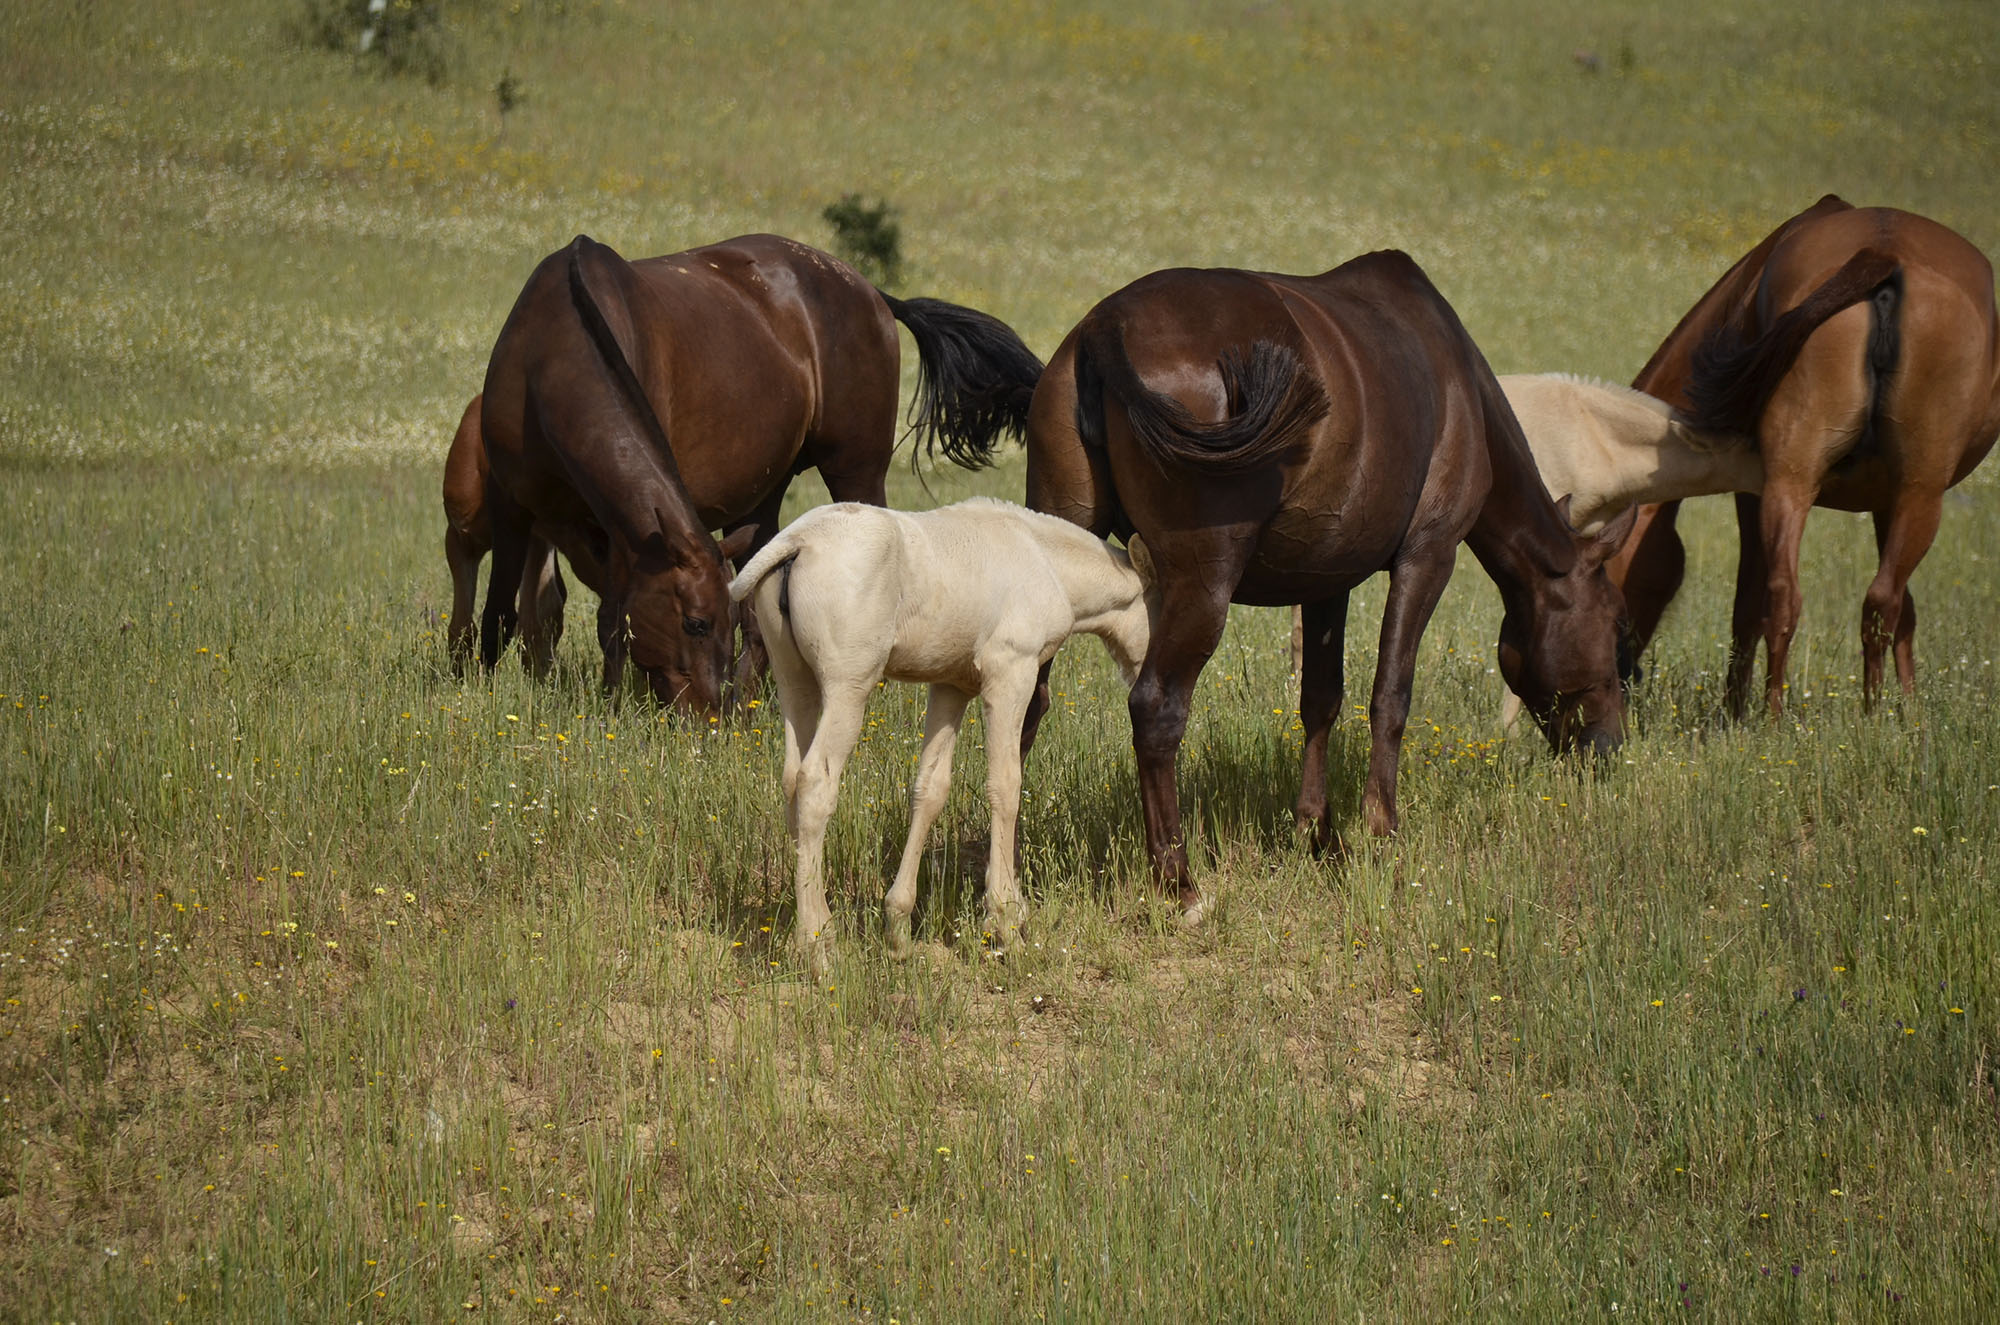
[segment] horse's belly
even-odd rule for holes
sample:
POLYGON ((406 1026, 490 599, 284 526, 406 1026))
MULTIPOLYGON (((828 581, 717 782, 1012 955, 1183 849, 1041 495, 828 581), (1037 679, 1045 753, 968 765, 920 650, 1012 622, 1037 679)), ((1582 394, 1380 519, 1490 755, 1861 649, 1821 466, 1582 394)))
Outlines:
POLYGON ((1282 605, 1319 600, 1345 591, 1387 566, 1393 559, 1406 534, 1408 518, 1382 518, 1381 512, 1370 512, 1364 520, 1342 510, 1308 510, 1292 507, 1281 509, 1266 526, 1233 596, 1233 601, 1255 605, 1282 605))

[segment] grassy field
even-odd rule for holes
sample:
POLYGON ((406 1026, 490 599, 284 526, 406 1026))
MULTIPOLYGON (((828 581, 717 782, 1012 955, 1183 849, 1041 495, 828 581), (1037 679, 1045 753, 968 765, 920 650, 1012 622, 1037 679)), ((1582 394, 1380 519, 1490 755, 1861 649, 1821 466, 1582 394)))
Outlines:
MULTIPOLYGON (((915 960, 881 959, 878 900, 900 847, 922 695, 884 689, 828 848, 842 949, 824 985, 793 963, 775 712, 709 730, 598 696, 588 629, 572 629, 556 680, 536 688, 514 666, 464 685, 443 665, 440 458, 502 316, 534 260, 582 229, 636 256, 764 228, 826 243, 820 208, 850 190, 893 201, 905 228, 903 289, 988 307, 1046 353, 1101 293, 1175 262, 1318 271, 1369 247, 1404 246, 1434 275, 1500 371, 1562 368, 1626 380, 1712 277, 1779 220, 1825 192, 1927 212, 2000 253, 1993 6, 1832 0, 1812 17, 1719 4, 1278 5, 1193 3, 714 6, 447 3, 444 81, 393 79, 297 40, 294 5, 97 2, 0 10, 0 495, 10 596, 0 650, 0 1320, 1137 1320, 1610 1316, 1987 1320, 2000 1300, 2000 926, 1988 883, 2000 845, 2000 711, 1994 703, 2000 503, 1991 465, 1952 494, 1939 543, 1917 576, 1919 696, 1862 714, 1855 624, 1873 553, 1865 521, 1821 511, 1806 538, 1806 616, 1785 720, 1725 723, 1719 693, 1734 533, 1725 502, 1689 510, 1690 587, 1663 629, 1620 761, 1593 775, 1496 736, 1495 595, 1468 557, 1426 637, 1404 766, 1401 837, 1323 862, 1290 841, 1299 742, 1281 612, 1239 610, 1203 682, 1181 769, 1200 871, 1223 899, 1212 923, 1186 934, 1147 889, 1124 698, 1101 648, 1065 651, 1022 814, 1032 944, 996 963, 975 932, 985 828, 978 720, 927 865, 915 960), (503 117, 493 87, 507 73, 524 100, 503 117)), ((899 506, 1022 491, 1018 456, 988 473, 892 477, 899 506)), ((1359 713, 1336 733, 1331 792, 1352 832, 1367 746, 1359 713)), ((1350 699, 1365 698, 1382 585, 1365 586, 1349 634, 1350 699)))

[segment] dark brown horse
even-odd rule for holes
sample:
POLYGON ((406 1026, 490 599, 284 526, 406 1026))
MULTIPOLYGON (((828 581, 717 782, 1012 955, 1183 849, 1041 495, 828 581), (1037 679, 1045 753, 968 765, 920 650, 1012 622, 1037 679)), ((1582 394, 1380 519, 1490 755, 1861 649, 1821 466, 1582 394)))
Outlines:
MULTIPOLYGON (((518 620, 517 586, 538 538, 556 547, 601 598, 598 625, 608 689, 617 686, 628 650, 659 698, 705 712, 719 707, 736 635, 725 560, 746 558, 775 532, 782 497, 793 474, 817 467, 834 499, 884 504, 884 478, 894 444, 900 356, 893 321, 909 327, 921 359, 915 417, 934 449, 969 467, 987 463, 1002 431, 1019 430, 1041 365, 1009 328, 982 313, 933 299, 891 299, 832 256, 776 236, 756 235, 633 264, 583 235, 538 265, 501 330, 485 379, 481 428, 490 473, 485 490, 495 561, 482 623, 481 659, 491 667, 518 620)), ((756 669, 762 652, 746 619, 745 668, 756 669)))
MULTIPOLYGON (((1779 227, 1723 276, 1673 329, 1633 385, 1687 412, 1697 427, 1752 434, 1763 451, 1763 494, 1737 497, 1740 547, 1727 692, 1732 713, 1746 711, 1759 636, 1767 652, 1766 703, 1773 713, 1782 710, 1788 649, 1800 612, 1797 556, 1807 512, 1814 505, 1872 513, 1880 563, 1864 599, 1861 621, 1864 702, 1880 694, 1884 654, 1892 644, 1900 687, 1913 690, 1915 609, 1907 582, 1937 533, 1945 490, 1971 473, 2000 433, 2000 330, 1991 265, 1971 243, 1932 220, 1890 208, 1855 208, 1831 194, 1779 227)), ((1624 588, 1639 645, 1649 640, 1681 580, 1685 560, 1672 506, 1648 507, 1612 569, 1624 588)))
POLYGON ((1100 303, 1066 339, 1045 373, 1030 410, 1028 504, 1105 534, 1138 534, 1163 595, 1147 656, 1129 700, 1149 847, 1156 873, 1193 914, 1200 910, 1182 834, 1173 771, 1195 681, 1221 635, 1229 602, 1306 605, 1301 714, 1307 737, 1296 819, 1323 846, 1333 838, 1324 782, 1328 736, 1341 704, 1344 629, 1350 589, 1382 569, 1391 572, 1370 711, 1372 746, 1363 810, 1371 833, 1393 833, 1397 768, 1419 641, 1465 539, 1502 591, 1501 668, 1557 748, 1613 749, 1622 738, 1623 700, 1617 665, 1618 594, 1600 568, 1630 526, 1623 516, 1596 539, 1576 535, 1543 487, 1529 449, 1492 373, 1453 310, 1406 254, 1383 251, 1312 278, 1222 270, 1168 270, 1144 278, 1100 303))

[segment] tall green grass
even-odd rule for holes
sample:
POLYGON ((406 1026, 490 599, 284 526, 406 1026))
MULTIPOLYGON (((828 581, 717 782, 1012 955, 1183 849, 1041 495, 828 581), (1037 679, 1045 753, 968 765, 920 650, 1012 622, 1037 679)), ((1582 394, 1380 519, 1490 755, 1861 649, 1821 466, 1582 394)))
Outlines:
MULTIPOLYGON (((587 602, 577 601, 555 680, 452 675, 443 655, 438 462, 497 324, 533 260, 581 228, 637 255, 767 227, 823 242, 819 209, 852 189, 891 199, 905 222, 906 288, 989 307, 1046 351, 1102 292, 1174 261, 1317 270, 1371 246, 1408 246, 1460 308, 1496 366, 1629 374, 1710 279, 1775 221, 1828 190, 1928 212, 1998 249, 1982 59, 1998 21, 1983 5, 1831 6, 1821 22, 1702 6, 1364 9, 978 5, 947 13, 888 4, 667 11, 613 4, 461 10, 445 86, 380 80, 288 41, 283 6, 18 7, 0 15, 0 225, 13 257, 0 281, 0 555, 13 591, 0 622, 0 1239, 8 1316, 104 1319, 1083 1319, 1592 1314, 1985 1318, 1996 1287, 1996 938, 1987 885, 2000 832, 1992 621, 2000 513, 1983 472, 1958 491, 1919 575, 1918 697, 1861 712, 1855 627, 1873 548, 1863 521, 1815 513, 1789 716, 1729 725, 1719 698, 1733 541, 1726 503, 1689 511, 1690 587, 1661 634, 1621 760, 1594 774, 1496 736, 1495 597, 1469 558, 1425 637, 1395 842, 1359 834, 1365 722, 1337 730, 1330 785, 1351 850, 1318 860, 1290 838, 1299 742, 1281 612, 1239 611, 1202 682, 1181 765, 1199 869, 1223 903, 1210 925, 1185 934, 1147 884, 1122 691, 1095 644, 1066 650, 1023 804, 1032 943, 998 963, 976 932, 986 817, 975 749, 931 845, 910 964, 881 960, 875 908, 900 847, 922 698, 888 686, 847 776, 829 853, 841 951, 824 986, 792 962, 776 713, 714 730, 596 694, 587 602), (489 88, 507 67, 528 95, 502 128, 489 88)), ((899 506, 1022 489, 1017 459, 987 474, 894 475, 899 506)), ((1351 701, 1364 698, 1382 598, 1365 585, 1348 635, 1351 701)))

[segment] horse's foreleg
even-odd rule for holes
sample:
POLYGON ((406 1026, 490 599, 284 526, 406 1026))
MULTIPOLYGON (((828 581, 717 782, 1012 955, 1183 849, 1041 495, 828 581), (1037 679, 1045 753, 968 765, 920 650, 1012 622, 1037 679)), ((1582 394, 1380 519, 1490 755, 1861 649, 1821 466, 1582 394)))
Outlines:
POLYGON ((622 583, 615 586, 607 585, 607 590, 599 605, 597 616, 597 633, 603 656, 602 690, 607 697, 615 698, 619 695, 629 646, 629 628, 624 606, 625 596, 622 583))
POLYGON ((1798 579, 1799 550, 1805 522, 1816 494, 1810 489, 1786 482, 1767 482, 1762 498, 1761 543, 1767 572, 1765 636, 1766 656, 1765 702, 1768 710, 1775 715, 1783 711, 1789 648, 1800 616, 1801 600, 1798 579))
POLYGON ((991 832, 985 891, 984 926, 999 950, 1017 945, 1026 913, 1016 871, 1016 838, 1022 781, 1021 731, 1023 717, 1033 694, 1035 676, 1028 657, 982 665, 982 674, 989 678, 981 694, 987 723, 988 787, 991 832))
POLYGON ((1344 691, 1344 636, 1349 596, 1344 591, 1336 597, 1304 607, 1299 615, 1297 668, 1300 681, 1300 716, 1305 736, 1300 790, 1295 808, 1295 828, 1309 835, 1314 849, 1322 852, 1332 845, 1333 835, 1326 791, 1326 760, 1331 730, 1337 721, 1344 691))
POLYGON ((448 524, 444 540, 444 552, 452 580, 453 594, 447 631, 448 653, 454 672, 461 675, 472 656, 479 631, 474 617, 479 565, 487 550, 469 535, 448 524))
MULTIPOLYGON (((740 606, 741 643, 733 678, 733 692, 739 705, 758 698, 769 666, 769 650, 755 610, 754 595, 740 606)), ((740 571, 776 534, 780 509, 787 484, 782 483, 746 517, 725 527, 725 538, 747 527, 755 531, 751 542, 735 560, 735 569, 740 571)))
POLYGON ((957 732, 970 696, 952 686, 934 685, 930 688, 925 720, 925 737, 912 787, 910 830, 896 877, 885 898, 885 935, 889 956, 900 959, 909 955, 912 939, 911 918, 916 900, 918 871, 929 834, 947 799, 957 732))
POLYGON ((518 624, 518 589, 530 549, 531 533, 526 514, 501 490, 489 484, 486 503, 492 532, 493 561, 481 626, 481 662, 489 669, 496 665, 501 652, 514 635, 518 624))
POLYGON ((1370 708, 1371 742, 1368 779, 1362 804, 1369 831, 1376 836, 1391 836, 1398 827, 1396 792, 1401 744, 1410 705, 1418 648, 1423 632, 1451 575, 1456 547, 1448 546, 1407 554, 1393 566, 1382 624, 1370 708))
POLYGON ((1755 494, 1737 494, 1735 499, 1739 537, 1739 557, 1731 620, 1731 640, 1725 680, 1726 707, 1733 718, 1741 719, 1747 711, 1758 645, 1765 638, 1768 615, 1768 572, 1761 531, 1761 499, 1755 494))
POLYGON ((847 761, 859 738, 873 679, 859 683, 850 682, 822 691, 822 707, 811 742, 802 751, 795 801, 795 819, 798 844, 794 944, 806 958, 815 977, 823 978, 830 966, 832 930, 824 883, 824 841, 837 801, 839 782, 847 761))
POLYGON ((1168 582, 1165 587, 1158 618, 1145 661, 1128 699, 1149 854, 1159 886, 1174 892, 1189 918, 1198 918, 1205 908, 1191 872, 1184 840, 1175 776, 1177 756, 1188 718, 1192 690, 1221 635, 1226 618, 1228 588, 1212 593, 1199 582, 1168 582))
POLYGON ((1682 584, 1685 571, 1685 547, 1676 529, 1679 501, 1643 506, 1632 530, 1618 553, 1606 563, 1606 572, 1623 593, 1637 652, 1642 652, 1651 641, 1667 609, 1682 584))
POLYGON ((1864 665, 1863 704, 1872 706, 1881 691, 1884 648, 1893 642, 1896 670, 1901 688, 1906 695, 1915 691, 1913 644, 1916 616, 1908 581, 1935 537, 1941 517, 1942 494, 1903 491, 1889 512, 1876 511, 1874 520, 1879 556, 1878 570, 1864 598, 1861 627, 1864 665))
POLYGON ((519 585, 517 611, 524 652, 532 674, 539 679, 546 676, 553 664, 563 625, 563 613, 566 594, 553 547, 542 538, 532 538, 519 585))

